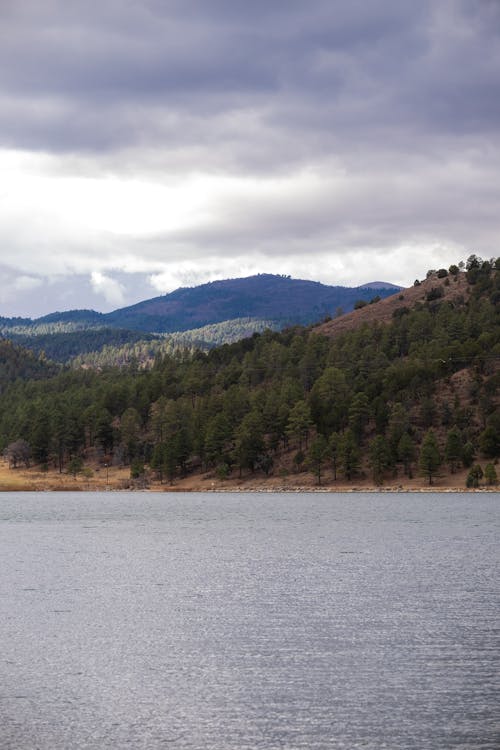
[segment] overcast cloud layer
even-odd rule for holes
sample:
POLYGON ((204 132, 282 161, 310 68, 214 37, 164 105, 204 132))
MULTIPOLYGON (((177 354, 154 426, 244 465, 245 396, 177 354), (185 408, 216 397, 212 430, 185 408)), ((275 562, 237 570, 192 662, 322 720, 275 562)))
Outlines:
POLYGON ((260 272, 286 273, 327 283, 352 285, 380 278, 405 285, 431 267, 446 266, 475 252, 484 257, 498 254, 500 214, 500 3, 496 0, 344 0, 251 0, 104 0, 99 4, 82 0, 2 0, 0 14, 0 314, 40 314, 53 310, 87 306, 106 311, 184 285, 260 272))

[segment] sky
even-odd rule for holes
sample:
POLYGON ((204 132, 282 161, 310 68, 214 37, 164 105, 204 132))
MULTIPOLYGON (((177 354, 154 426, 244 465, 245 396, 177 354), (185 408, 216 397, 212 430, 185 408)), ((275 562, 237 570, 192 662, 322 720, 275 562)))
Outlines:
POLYGON ((446 267, 475 253, 486 258, 498 255, 500 219, 500 0, 171 0, 0 0, 0 315, 38 316, 55 310, 86 308, 108 311, 188 285, 264 272, 351 286, 381 279, 406 286, 432 268, 446 267))

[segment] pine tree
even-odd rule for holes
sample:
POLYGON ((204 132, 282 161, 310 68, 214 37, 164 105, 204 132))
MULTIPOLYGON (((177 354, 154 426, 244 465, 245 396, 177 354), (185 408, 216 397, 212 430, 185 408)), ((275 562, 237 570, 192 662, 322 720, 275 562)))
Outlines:
POLYGON ((441 464, 442 463, 441 456, 434 432, 430 429, 424 437, 421 447, 419 461, 421 472, 428 477, 429 485, 432 485, 432 480, 441 464))
POLYGON ((450 467, 451 473, 455 473, 456 468, 462 457, 463 446, 460 431, 455 427, 448 431, 445 448, 445 457, 450 467))
POLYGON ((483 476, 483 470, 479 464, 475 464, 470 470, 467 477, 466 484, 467 487, 477 488, 483 476))
POLYGON ((373 472, 373 478, 376 484, 378 485, 382 484, 384 473, 389 467, 391 463, 389 446, 385 438, 381 435, 377 435, 370 443, 369 448, 369 459, 373 472))
POLYGON ((312 424, 311 412, 309 406, 305 400, 299 400, 291 410, 290 413, 286 429, 286 434, 292 438, 297 439, 299 450, 302 450, 302 444, 303 440, 307 449, 307 443, 309 431, 312 424))
POLYGON ((337 481, 337 473, 339 461, 340 448, 341 436, 336 432, 334 432, 330 435, 328 447, 329 449, 328 451, 331 462, 333 472, 334 480, 337 481))
POLYGON ((359 468, 360 462, 360 454, 358 446, 351 431, 347 429, 346 431, 341 439, 339 449, 339 460, 343 473, 347 480, 351 480, 354 475, 359 468))
POLYGON ((412 465, 415 459, 416 451, 415 444, 408 432, 404 432, 400 439, 397 446, 397 459, 403 462, 404 470, 405 474, 410 478, 413 476, 412 465))
POLYGON ((313 441, 309 450, 307 460, 309 465, 313 470, 316 475, 318 484, 319 486, 321 483, 322 468, 328 452, 328 444, 324 436, 320 434, 313 441))
POLYGON ((488 463, 485 467, 484 472, 484 477, 488 485, 498 485, 498 480, 497 473, 495 467, 492 463, 488 463))

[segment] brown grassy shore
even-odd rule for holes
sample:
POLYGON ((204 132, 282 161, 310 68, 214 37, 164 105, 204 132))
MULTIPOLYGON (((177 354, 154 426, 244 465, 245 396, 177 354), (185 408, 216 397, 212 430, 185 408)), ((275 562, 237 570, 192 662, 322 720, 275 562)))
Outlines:
MULTIPOLYGON (((213 472, 197 473, 171 483, 148 476, 145 483, 131 481, 129 467, 105 467, 91 466, 92 476, 86 477, 79 475, 75 478, 71 475, 53 470, 43 471, 39 467, 10 469, 6 461, 0 459, 0 491, 76 491, 143 490, 161 492, 345 492, 368 492, 372 491, 401 492, 441 492, 472 491, 465 488, 467 471, 463 470, 452 474, 443 470, 430 487, 425 477, 417 476, 412 479, 402 476, 388 479, 380 486, 376 486, 369 477, 348 482, 343 479, 334 480, 328 471, 319 486, 314 475, 304 472, 282 476, 246 475, 240 478, 236 475, 224 480, 218 479, 213 472)), ((498 491, 498 487, 481 486, 478 491, 498 491)))

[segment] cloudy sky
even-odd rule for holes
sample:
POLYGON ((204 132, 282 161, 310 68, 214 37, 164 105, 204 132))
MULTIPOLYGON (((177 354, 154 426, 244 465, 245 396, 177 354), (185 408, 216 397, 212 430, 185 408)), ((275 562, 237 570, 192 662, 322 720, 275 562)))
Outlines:
POLYGON ((446 266, 475 252, 485 258, 499 253, 500 210, 500 0, 187 0, 0 0, 0 315, 37 315, 57 309, 84 307, 109 310, 186 285, 261 272, 285 273, 326 283, 352 285, 380 279, 407 285, 431 267, 446 266))

